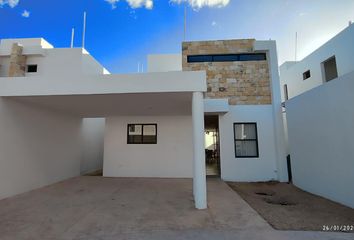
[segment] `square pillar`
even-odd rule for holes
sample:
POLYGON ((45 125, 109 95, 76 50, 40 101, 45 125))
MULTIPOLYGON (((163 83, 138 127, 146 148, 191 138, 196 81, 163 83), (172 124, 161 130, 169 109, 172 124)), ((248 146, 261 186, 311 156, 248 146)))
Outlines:
POLYGON ((205 153, 204 134, 204 111, 203 92, 193 92, 192 105, 193 131, 193 139, 194 155, 193 168, 193 190, 195 205, 196 209, 206 209, 207 207, 206 177, 205 153))

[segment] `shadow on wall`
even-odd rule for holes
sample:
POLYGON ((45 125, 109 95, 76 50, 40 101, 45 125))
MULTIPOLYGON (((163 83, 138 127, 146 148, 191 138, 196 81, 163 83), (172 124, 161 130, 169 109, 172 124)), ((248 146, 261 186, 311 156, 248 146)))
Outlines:
POLYGON ((81 140, 80 135, 81 119, 71 115, 44 108, 38 107, 28 103, 6 98, 0 98, 0 199, 21 193, 79 175, 80 171, 80 165, 81 151, 79 147, 81 140))

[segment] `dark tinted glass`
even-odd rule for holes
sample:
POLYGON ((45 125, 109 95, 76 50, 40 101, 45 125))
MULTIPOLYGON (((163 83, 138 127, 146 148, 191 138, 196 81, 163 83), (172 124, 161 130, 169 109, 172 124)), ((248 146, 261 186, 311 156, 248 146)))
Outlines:
POLYGON ((234 61, 238 61, 239 57, 238 55, 234 54, 230 55, 214 55, 213 57, 213 61, 216 62, 234 61))
POLYGON ((27 72, 37 72, 37 65, 28 65, 27 68, 27 72))
POLYGON ((257 157, 258 155, 257 145, 257 141, 253 140, 251 141, 235 141, 236 157, 257 157))
POLYGON ((187 56, 187 62, 191 63, 196 62, 219 62, 240 61, 259 61, 266 60, 266 54, 264 53, 257 53, 253 54, 226 54, 206 55, 195 55, 187 56))
POLYGON ((142 143, 142 135, 129 135, 128 138, 128 143, 130 143, 134 144, 134 143, 138 144, 142 143))
POLYGON ((187 59, 188 62, 212 62, 212 55, 197 55, 193 56, 188 56, 187 59))
POLYGON ((152 136, 148 136, 144 135, 143 138, 143 143, 146 144, 155 144, 157 142, 156 135, 152 136))
POLYGON ((309 69, 308 71, 304 72, 303 75, 303 80, 305 80, 311 77, 311 74, 309 69))
POLYGON ((240 57, 239 61, 257 61, 266 60, 266 55, 264 54, 241 54, 240 57))

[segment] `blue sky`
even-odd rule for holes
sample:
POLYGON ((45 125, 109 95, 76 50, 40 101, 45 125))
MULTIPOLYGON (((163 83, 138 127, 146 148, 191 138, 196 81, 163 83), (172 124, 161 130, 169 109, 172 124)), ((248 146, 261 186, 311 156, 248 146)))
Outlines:
POLYGON ((298 58, 301 59, 328 40, 348 25, 349 20, 354 20, 354 0, 187 0, 187 4, 183 0, 136 0, 51 0, 0 0, 0 38, 19 38, 42 37, 57 47, 70 47, 71 28, 75 28, 75 47, 81 47, 82 21, 83 12, 87 10, 87 24, 86 49, 109 70, 114 73, 137 72, 138 61, 142 63, 146 70, 146 55, 150 53, 176 53, 181 51, 181 41, 183 40, 184 4, 188 5, 187 12, 187 40, 235 39, 240 38, 272 39, 277 40, 279 63, 289 60, 294 60, 294 47, 295 32, 298 32, 298 58))

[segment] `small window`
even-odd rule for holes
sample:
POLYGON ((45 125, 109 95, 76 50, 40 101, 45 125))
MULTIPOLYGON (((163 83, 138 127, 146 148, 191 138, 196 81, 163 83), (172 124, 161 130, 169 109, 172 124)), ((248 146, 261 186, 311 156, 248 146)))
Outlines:
POLYGON ((27 72, 29 73, 33 73, 37 72, 37 65, 27 65, 27 72))
POLYGON ((234 123, 234 129, 235 157, 238 158, 258 158, 259 156, 258 146, 257 125, 256 123, 234 123))
POLYGON ((336 60, 335 56, 333 56, 322 63, 323 74, 324 76, 324 81, 327 82, 332 80, 338 77, 337 69, 336 60))
POLYGON ((128 124, 128 136, 127 143, 130 144, 156 144, 157 142, 157 124, 128 124))
POLYGON ((309 69, 308 71, 304 72, 303 75, 303 80, 305 80, 311 77, 311 74, 309 69))

